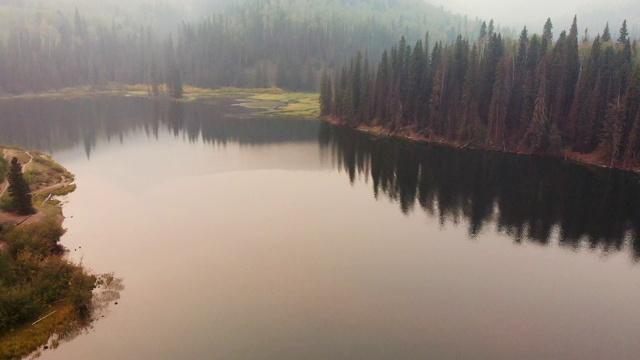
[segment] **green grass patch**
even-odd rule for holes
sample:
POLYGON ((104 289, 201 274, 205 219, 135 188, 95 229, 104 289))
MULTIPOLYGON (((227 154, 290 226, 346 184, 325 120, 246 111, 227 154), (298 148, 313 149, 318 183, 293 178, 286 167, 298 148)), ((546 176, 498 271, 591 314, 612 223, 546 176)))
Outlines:
POLYGON ((59 345, 59 341, 66 337, 65 335, 74 333, 74 330, 80 328, 83 321, 75 310, 70 301, 66 300, 46 309, 50 313, 54 312, 53 314, 34 325, 28 323, 11 330, 5 335, 0 337, 0 359, 19 359, 36 351, 49 342, 49 339, 55 334, 59 334, 58 338, 52 342, 51 347, 55 348, 59 345))
MULTIPOLYGON (((4 157, 0 156, 0 184, 4 182, 6 178, 6 174, 7 174, 9 168, 9 164, 7 160, 4 157)), ((0 148, 0 152, 1 154, 1 150, 0 148)))
POLYGON ((273 92, 269 93, 264 93, 251 96, 250 99, 260 102, 271 103, 275 103, 279 104, 264 112, 266 114, 274 116, 301 117, 315 117, 319 116, 319 95, 314 93, 299 93, 277 92, 273 92))
MULTIPOLYGON (((187 102, 213 100, 251 100, 240 104, 250 109, 264 110, 262 114, 274 116, 299 117, 319 117, 319 95, 315 93, 306 93, 290 92, 276 87, 266 88, 236 88, 228 87, 217 89, 208 89, 189 86, 184 86, 183 99, 172 99, 172 101, 187 102)), ((50 92, 34 94, 34 93, 6 96, 4 98, 44 98, 67 99, 84 98, 104 95, 119 96, 152 97, 150 86, 142 84, 135 85, 113 84, 98 88, 89 86, 62 89, 50 92)), ((160 85, 160 98, 168 98, 168 92, 165 85, 160 85)))

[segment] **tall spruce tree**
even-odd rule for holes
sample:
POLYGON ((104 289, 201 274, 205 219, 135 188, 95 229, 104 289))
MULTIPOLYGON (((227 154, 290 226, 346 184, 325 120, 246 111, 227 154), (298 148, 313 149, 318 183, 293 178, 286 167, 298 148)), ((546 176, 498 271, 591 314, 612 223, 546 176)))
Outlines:
POLYGON ((610 105, 606 112, 604 127, 601 136, 601 141, 600 145, 603 151, 604 155, 610 159, 610 164, 612 164, 618 157, 620 153, 622 142, 623 123, 626 112, 625 106, 618 101, 618 102, 610 104, 610 105))
POLYGON ((631 129, 625 150, 624 158, 627 165, 635 162, 640 151, 640 109, 635 117, 635 120, 631 129))
POLYGON ((10 166, 8 180, 9 184, 8 191, 12 199, 12 206, 14 211, 22 215, 28 215, 36 213, 32 203, 29 185, 24 178, 21 165, 18 161, 16 157, 13 157, 10 166))
POLYGON ((320 103, 321 115, 324 116, 331 114, 332 94, 332 87, 331 80, 325 67, 322 74, 320 93, 320 103))
POLYGON ((520 145, 521 150, 527 152, 533 152, 539 149, 543 143, 547 135, 547 126, 549 119, 547 115, 546 98, 547 94, 546 85, 543 74, 536 101, 533 115, 531 119, 530 125, 520 145))
POLYGON ((617 41, 621 44, 625 44, 627 42, 629 33, 628 32, 626 19, 625 19, 620 29, 620 35, 617 41))
POLYGON ((553 40, 553 31, 552 33, 553 26, 550 18, 548 18, 544 26, 543 30, 543 34, 542 36, 547 39, 547 40, 550 44, 553 40))
POLYGON ((607 22, 602 34, 601 39, 604 43, 605 42, 611 41, 611 35, 609 27, 609 23, 607 22))
POLYGON ((174 98, 178 99, 183 97, 183 86, 179 67, 175 63, 170 66, 169 70, 169 74, 167 76, 167 84, 169 88, 170 96, 174 98))

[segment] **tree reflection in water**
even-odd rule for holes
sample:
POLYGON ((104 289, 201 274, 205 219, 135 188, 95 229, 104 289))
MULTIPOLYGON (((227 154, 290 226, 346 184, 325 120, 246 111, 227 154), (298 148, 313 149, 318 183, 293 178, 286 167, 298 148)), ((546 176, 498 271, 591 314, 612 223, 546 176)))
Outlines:
POLYGON ((508 234, 515 242, 530 241, 545 245, 550 243, 557 229, 559 244, 576 250, 586 243, 592 249, 600 249, 605 253, 624 250, 628 244, 634 261, 640 259, 640 182, 637 174, 589 168, 568 163, 562 160, 493 152, 467 151, 436 145, 423 145, 392 139, 383 139, 341 127, 322 123, 319 134, 319 141, 325 152, 330 153, 337 166, 347 172, 351 182, 361 179, 372 182, 374 197, 385 196, 397 202, 404 213, 415 211, 419 207, 430 216, 438 218, 441 225, 467 223, 469 235, 475 238, 486 226, 494 226, 499 232, 508 234))
POLYGON ((89 158, 98 141, 116 139, 120 141, 129 133, 144 131, 149 137, 157 137, 161 129, 168 129, 176 136, 191 142, 202 141, 209 144, 224 146, 232 141, 243 146, 319 141, 324 153, 330 153, 336 167, 347 172, 351 182, 361 179, 372 183, 375 197, 386 196, 397 202, 404 214, 421 209, 441 223, 467 224, 470 237, 475 237, 488 225, 513 238, 518 243, 525 241, 548 245, 557 233, 559 243, 567 248, 578 249, 584 245, 607 252, 625 250, 628 245, 634 261, 640 257, 640 181, 636 174, 582 167, 556 159, 490 152, 468 151, 433 145, 420 145, 392 139, 382 139, 348 129, 314 121, 282 119, 264 119, 248 116, 249 110, 234 106, 232 101, 197 103, 156 102, 141 98, 102 97, 93 99, 59 100, 14 100, 0 102, 0 143, 53 152, 83 144, 89 158))

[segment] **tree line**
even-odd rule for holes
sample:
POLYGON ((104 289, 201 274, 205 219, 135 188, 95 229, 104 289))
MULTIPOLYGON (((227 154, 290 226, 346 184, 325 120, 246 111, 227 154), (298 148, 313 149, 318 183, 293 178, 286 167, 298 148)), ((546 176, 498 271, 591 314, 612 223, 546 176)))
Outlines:
POLYGON ((426 28, 434 28, 437 37, 443 40, 453 39, 458 30, 475 35, 480 25, 475 21, 439 12, 427 14, 421 10, 410 16, 400 15, 397 9, 421 9, 413 0, 405 0, 389 3, 374 0, 324 3, 309 1, 295 2, 282 0, 260 1, 247 0, 235 4, 225 11, 194 22, 184 22, 172 33, 159 32, 148 26, 139 26, 114 20, 110 23, 88 21, 77 9, 71 16, 59 11, 51 23, 30 23, 8 29, 6 39, 0 42, 0 91, 15 94, 89 85, 95 87, 103 87, 111 83, 134 84, 149 84, 150 92, 157 94, 163 89, 160 84, 166 84, 166 91, 179 98, 183 83, 206 88, 232 87, 265 87, 276 86, 292 90, 316 91, 322 67, 338 68, 356 49, 379 55, 401 35, 414 39, 419 38, 426 28), (355 10, 368 9, 367 15, 354 19, 355 10))
POLYGON ((321 112, 351 126, 378 126, 390 131, 423 136, 427 138, 481 148, 528 153, 561 155, 567 151, 589 154, 612 165, 631 167, 640 165, 640 67, 637 60, 637 43, 629 38, 626 21, 622 24, 618 36, 613 37, 608 27, 591 41, 587 38, 579 38, 576 17, 569 31, 563 31, 554 39, 551 19, 545 23, 542 35, 529 35, 526 26, 517 40, 506 38, 483 22, 479 37, 473 44, 461 36, 451 43, 436 42, 433 48, 429 47, 429 35, 423 40, 418 40, 412 48, 403 37, 390 51, 385 51, 376 65, 360 52, 337 73, 323 72, 320 92, 321 112))

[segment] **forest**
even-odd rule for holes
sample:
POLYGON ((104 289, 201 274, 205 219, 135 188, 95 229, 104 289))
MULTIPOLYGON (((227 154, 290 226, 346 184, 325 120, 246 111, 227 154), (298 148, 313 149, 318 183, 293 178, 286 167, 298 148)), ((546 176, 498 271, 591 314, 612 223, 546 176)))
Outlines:
MULTIPOLYGON (((74 8, 62 0, 52 1, 45 9, 35 0, 31 0, 20 6, 0 6, 7 18, 21 18, 23 22, 8 22, 0 26, 0 34, 6 34, 0 43, 0 92, 15 94, 53 90, 68 87, 84 86, 103 87, 110 83, 148 84, 156 94, 160 84, 168 83, 169 91, 183 83, 205 88, 233 87, 265 87, 276 86, 292 90, 316 91, 323 67, 339 68, 357 49, 378 56, 401 36, 417 40, 429 29, 435 38, 444 41, 453 41, 459 32, 477 37, 480 22, 445 12, 418 0, 405 0, 390 2, 377 0, 320 2, 316 1, 273 0, 267 1, 247 0, 221 6, 227 2, 194 2, 190 9, 184 9, 175 1, 146 2, 135 0, 139 10, 130 13, 147 15, 126 16, 119 9, 115 0, 97 5, 98 9, 87 7, 74 8), (199 11, 206 16, 196 17, 188 14, 199 11), (57 4, 62 8, 53 10, 53 4, 57 4), (187 20, 175 22, 183 15, 187 20), (110 15, 96 16, 101 11, 110 15)), ((128 9, 137 9, 133 4, 128 9)))
POLYGON ((459 36, 452 44, 439 41, 430 49, 428 36, 411 47, 405 38, 381 56, 377 65, 359 51, 338 73, 322 75, 320 95, 322 114, 353 127, 378 127, 392 134, 400 134, 471 147, 514 152, 589 158, 585 161, 626 168, 638 167, 640 159, 640 69, 638 65, 637 42, 629 37, 625 21, 616 35, 607 27, 593 39, 579 36, 577 22, 575 17, 569 32, 563 31, 555 40, 551 19, 545 23, 542 35, 529 35, 526 26, 517 40, 507 39, 483 22, 477 42, 459 36))
POLYGON ((0 10, 23 16, 25 22, 5 24, 0 30, 7 38, 0 42, 0 93, 11 94, 35 93, 85 85, 97 90, 113 84, 146 84, 149 94, 181 97, 183 84, 204 88, 275 86, 295 91, 321 91, 322 114, 351 126, 380 127, 391 133, 405 134, 472 147, 515 152, 565 156, 622 168, 638 167, 640 159, 640 81, 636 40, 630 38, 626 20, 617 31, 608 26, 594 38, 579 31, 576 18, 569 31, 562 31, 555 39, 550 18, 544 26, 542 35, 530 35, 526 26, 518 37, 490 22, 453 15, 417 0, 386 1, 376 0, 315 2, 307 0, 193 2, 189 9, 174 1, 147 2, 136 0, 140 13, 148 12, 147 16, 124 16, 114 0, 92 9, 70 9, 68 2, 58 0, 59 10, 39 8, 35 0, 0 6, 0 10), (202 20, 185 20, 171 30, 171 13, 193 19, 192 12, 207 14, 202 20), (41 16, 29 17, 35 10, 43 12, 41 16), (95 16, 103 9, 107 15, 95 16))

